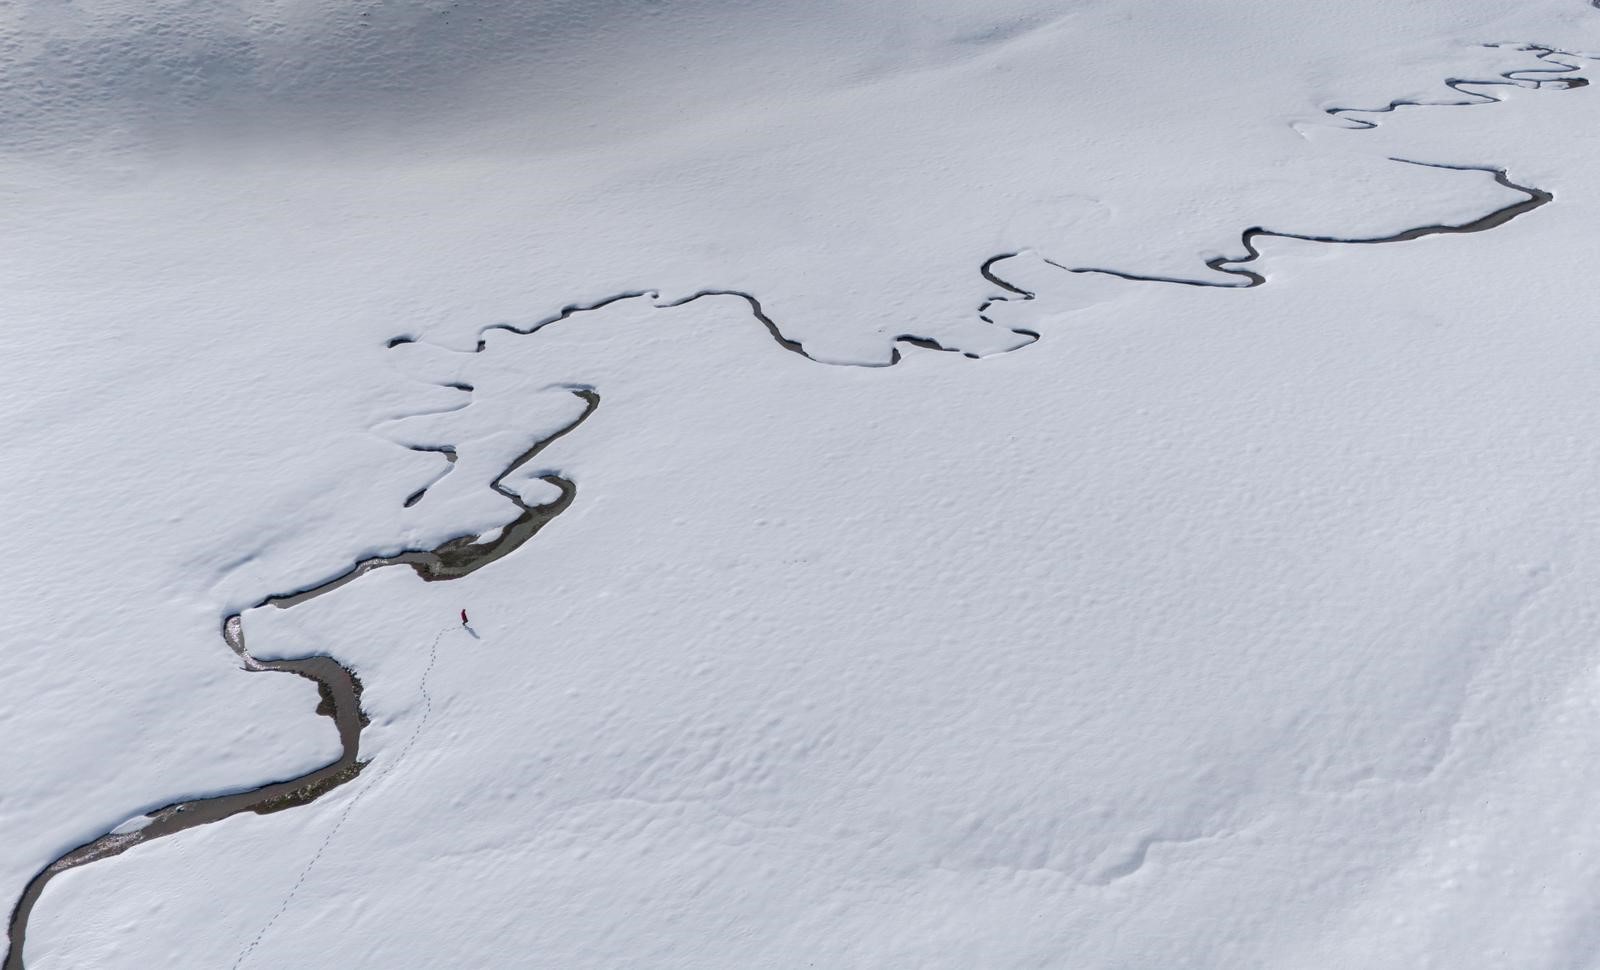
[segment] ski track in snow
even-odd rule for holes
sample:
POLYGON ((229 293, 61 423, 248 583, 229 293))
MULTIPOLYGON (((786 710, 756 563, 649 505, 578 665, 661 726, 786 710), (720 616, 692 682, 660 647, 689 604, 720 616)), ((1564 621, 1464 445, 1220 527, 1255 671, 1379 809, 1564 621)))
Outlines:
POLYGON ((438 632, 430 645, 428 660, 420 679, 418 689, 422 704, 422 712, 411 734, 399 752, 372 782, 357 791, 336 820, 283 899, 279 907, 256 935, 242 950, 232 965, 232 970, 238 970, 254 952, 279 919, 285 914, 307 878, 330 846, 347 820, 366 795, 403 763, 428 724, 432 714, 432 699, 428 689, 428 682, 437 661, 439 645, 443 636, 452 628, 448 625, 438 632))
MULTIPOLYGON (((470 534, 456 537, 431 550, 413 550, 361 560, 337 576, 297 592, 267 596, 256 605, 287 608, 336 589, 374 569, 389 565, 409 565, 426 581, 460 578, 514 550, 572 504, 576 485, 558 474, 540 476, 562 492, 556 502, 530 507, 502 483, 552 442, 575 430, 599 405, 599 395, 590 387, 568 387, 588 405, 578 418, 517 457, 488 486, 517 504, 521 514, 487 544, 470 534)), ((1467 223, 1424 225, 1383 237, 1353 238, 1307 235, 1252 226, 1241 234, 1242 256, 1213 257, 1205 262, 1208 269, 1235 278, 1226 280, 1141 275, 1101 267, 1071 267, 1046 259, 1042 262, 1069 273, 1106 275, 1130 281, 1231 289, 1253 288, 1269 282, 1266 273, 1241 267, 1261 258, 1253 241, 1264 236, 1354 246, 1410 241, 1432 235, 1488 231, 1554 200, 1550 192, 1511 181, 1506 170, 1487 164, 1444 164, 1395 158, 1397 163, 1491 174, 1498 184, 1522 193, 1525 198, 1467 223)), ((295 804, 306 804, 358 775, 357 748, 352 745, 336 762, 295 779, 257 787, 246 792, 172 804, 148 814, 150 826, 136 832, 107 834, 62 854, 38 872, 13 908, 4 970, 25 970, 23 951, 28 915, 47 881, 56 873, 118 854, 138 844, 216 819, 184 824, 177 814, 213 802, 304 785, 295 804), (346 776, 328 776, 328 771, 348 761, 356 768, 346 776)), ((1503 101, 1481 88, 1506 87, 1570 90, 1588 86, 1588 79, 1574 75, 1583 65, 1568 62, 1596 57, 1536 44, 1486 44, 1530 53, 1550 66, 1519 68, 1485 79, 1448 78, 1443 83, 1465 100, 1395 100, 1380 108, 1326 107, 1323 113, 1358 131, 1377 128, 1379 120, 1352 116, 1389 114, 1405 107, 1467 107, 1503 101)), ((528 326, 499 323, 482 328, 473 354, 487 350, 485 334, 499 329, 526 336, 555 323, 626 300, 646 299, 659 309, 671 309, 716 296, 742 299, 778 347, 822 364, 882 368, 902 362, 901 345, 976 358, 984 356, 905 331, 890 338, 890 359, 882 362, 827 361, 810 355, 801 342, 787 336, 754 294, 734 289, 707 288, 663 304, 658 290, 641 289, 618 293, 588 304, 569 304, 528 326)), ((231 966, 236 970, 253 954, 290 905, 346 821, 367 793, 404 761, 432 717, 432 702, 427 686, 446 627, 434 637, 419 685, 423 713, 396 757, 346 805, 278 908, 231 966)), ((976 309, 980 320, 998 326, 986 313, 997 302, 1034 300, 1037 294, 1004 278, 997 266, 1030 250, 1023 249, 994 255, 977 267, 980 276, 1003 292, 987 299, 976 309)), ((290 666, 317 660, 337 662, 325 657, 261 663, 245 651, 238 613, 224 620, 223 638, 249 671, 290 670, 329 686, 315 674, 290 666)), ((1139 870, 1151 846, 1184 838, 1147 837, 1126 860, 1100 873, 1106 884, 1139 870)), ((453 446, 408 446, 411 450, 441 453, 448 467, 403 502, 408 508, 454 469, 457 455, 453 446)), ((1041 339, 1036 330, 1007 328, 1027 342, 997 353, 1008 353, 1041 339)), ((388 349, 420 341, 419 333, 390 338, 388 349)), ((452 382, 440 385, 472 395, 472 384, 452 382)), ((359 681, 355 681, 355 715, 366 722, 359 708, 359 681)), ((258 807, 245 804, 222 818, 258 807)), ((338 704, 332 701, 333 716, 339 720, 338 704)))

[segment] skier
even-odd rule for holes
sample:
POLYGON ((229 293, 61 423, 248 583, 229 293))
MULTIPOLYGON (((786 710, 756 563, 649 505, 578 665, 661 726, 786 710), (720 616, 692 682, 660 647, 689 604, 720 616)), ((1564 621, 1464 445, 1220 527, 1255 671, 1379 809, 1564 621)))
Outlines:
POLYGON ((460 615, 461 622, 464 628, 469 624, 467 611, 462 608, 460 615))

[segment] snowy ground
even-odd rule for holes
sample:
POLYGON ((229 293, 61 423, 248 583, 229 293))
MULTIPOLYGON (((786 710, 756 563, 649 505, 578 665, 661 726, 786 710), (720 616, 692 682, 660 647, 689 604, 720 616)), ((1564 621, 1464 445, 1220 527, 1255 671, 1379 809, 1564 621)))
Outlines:
POLYGON ((708 3, 26 5, 2 16, 3 275, 7 629, 0 664, 0 884, 10 899, 50 860, 147 810, 303 773, 339 752, 306 681, 239 670, 218 629, 237 610, 258 657, 332 653, 366 682, 365 772, 309 806, 197 828, 59 875, 29 923, 27 967, 1596 967, 1600 780, 1600 529, 1593 228, 1600 219, 1595 88, 1444 85, 1600 60, 1538 57, 1523 44, 1600 52, 1600 14, 1584 3, 982 3, 766 5, 708 3), (595 414, 516 475, 528 501, 548 501, 547 471, 577 483, 576 502, 524 548, 462 580, 430 584, 392 567, 286 611, 252 604, 332 578, 358 559, 495 529, 516 510, 488 484, 512 457, 577 416, 576 386, 601 395, 595 414), (1471 221, 1526 198, 1485 171, 1494 169, 1555 199, 1488 231, 1361 246, 1259 238, 1261 287, 1230 289, 1062 272, 1062 267, 1228 284, 1205 260, 1239 255, 1245 228, 1361 240, 1471 221), (737 295, 667 306, 706 289, 748 292, 800 353, 786 351, 737 295), (1330 117, 1326 109, 1469 100, 1480 89, 1503 102, 1330 117), (641 293, 518 335, 561 310, 641 293))

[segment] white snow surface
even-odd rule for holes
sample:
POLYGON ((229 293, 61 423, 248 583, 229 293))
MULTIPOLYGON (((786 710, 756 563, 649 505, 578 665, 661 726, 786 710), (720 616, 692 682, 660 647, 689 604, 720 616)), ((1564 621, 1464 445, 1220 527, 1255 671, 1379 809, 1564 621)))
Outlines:
POLYGON ((336 757, 335 731, 300 678, 240 670, 219 629, 238 610, 257 658, 333 654, 365 682, 364 772, 309 806, 190 830, 57 875, 33 912, 25 954, 29 969, 175 967, 1600 967, 1596 928, 1600 719, 1600 472, 1593 228, 1600 220, 1596 88, 1478 86, 1503 102, 1329 117, 1326 108, 1472 100, 1443 82, 1600 61, 1600 12, 1583 2, 1276 2, 584 3, 29 2, 0 13, 0 297, 8 550, 0 673, 0 882, 8 898, 61 853, 171 802, 290 777, 336 757), (521 549, 464 579, 430 584, 395 566, 288 610, 252 605, 330 579, 361 558, 497 530, 517 510, 488 485, 515 455, 574 420, 590 387, 599 409, 507 482, 529 502, 553 499, 547 472, 576 482, 576 502, 521 549), (1229 284, 1205 260, 1239 254, 1245 228, 1359 240, 1474 219, 1522 199, 1483 168, 1555 199, 1489 231, 1368 245, 1258 238, 1263 287, 1231 289, 1063 272, 1061 266, 1229 284), (735 294, 668 306, 706 289, 747 292, 803 354, 787 352, 735 294))

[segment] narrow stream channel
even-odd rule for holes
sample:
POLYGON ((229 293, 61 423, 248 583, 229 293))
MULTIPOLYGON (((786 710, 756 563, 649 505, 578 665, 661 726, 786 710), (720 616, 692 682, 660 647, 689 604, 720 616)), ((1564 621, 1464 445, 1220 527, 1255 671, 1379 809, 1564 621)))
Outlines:
MULTIPOLYGON (((322 698, 316 712, 334 719, 342 749, 337 760, 307 773, 240 792, 174 802, 69 851, 49 863, 28 882, 12 912, 8 927, 10 940, 2 970, 25 970, 24 954, 29 918, 46 885, 59 873, 120 854, 138 845, 247 812, 265 814, 305 805, 359 776, 366 763, 359 759, 361 733, 368 721, 361 708, 362 683, 353 672, 328 655, 261 662, 247 651, 241 613, 224 619, 220 635, 248 671, 289 672, 315 682, 322 698)), ((577 492, 572 481, 554 474, 540 477, 561 491, 556 501, 530 507, 504 481, 553 443, 572 432, 594 413, 601 399, 591 388, 570 388, 586 405, 580 416, 516 457, 491 483, 492 488, 512 501, 521 512, 491 540, 481 543, 476 535, 458 535, 429 550, 408 550, 392 556, 362 560, 340 575, 308 589, 266 597, 255 606, 288 609, 331 592, 372 570, 391 565, 409 565, 425 582, 459 579, 503 557, 533 538, 543 527, 571 506, 577 492)))
MULTIPOLYGON (((125 852, 135 846, 249 811, 263 814, 303 805, 358 777, 366 763, 359 758, 361 732, 368 722, 361 708, 362 684, 355 674, 328 655, 259 662, 246 649, 241 614, 225 617, 221 636, 248 671, 288 672, 315 682, 322 697, 317 713, 333 718, 343 748, 338 760, 302 775, 235 793, 174 802, 60 855, 29 880, 12 912, 3 970, 25 970, 24 950, 29 918, 47 883, 59 873, 125 852)), ((339 575, 310 588, 263 598, 255 607, 290 608, 333 591, 378 568, 407 564, 426 582, 462 578, 518 549, 573 503, 577 485, 558 474, 540 476, 561 493, 552 503, 528 506, 504 481, 548 447, 580 426, 599 407, 600 397, 591 387, 571 387, 570 392, 586 403, 579 417, 515 458, 489 485, 517 506, 520 514, 486 542, 471 534, 454 537, 434 547, 361 560, 339 575)), ((1232 279, 1198 280, 1136 274, 1095 267, 1071 267, 1046 259, 1046 263, 1071 273, 1108 275, 1125 280, 1220 288, 1249 288, 1267 283, 1265 275, 1243 267, 1261 257, 1254 241, 1265 236, 1337 244, 1364 245, 1410 241, 1428 236, 1489 231, 1552 201, 1552 193, 1511 181, 1505 170, 1489 166, 1453 165, 1394 159, 1399 162, 1444 169, 1490 173, 1498 184, 1523 194, 1524 198, 1467 223, 1424 225, 1382 237, 1350 238, 1308 235, 1251 227, 1240 235, 1244 255, 1211 258, 1205 266, 1232 279)), ((1327 115, 1386 113, 1408 106, 1463 106, 1499 101, 1491 95, 1463 88, 1499 85, 1575 89, 1589 82, 1569 75, 1580 67, 1555 58, 1579 56, 1537 44, 1519 46, 1556 66, 1508 71, 1491 80, 1448 79, 1445 85, 1472 100, 1453 102, 1393 101, 1383 108, 1326 108, 1327 115)), ((717 295, 743 299, 756 319, 783 350, 815 360, 798 341, 785 335, 754 295, 740 290, 706 289, 660 307, 676 307, 717 295)), ((656 291, 642 290, 617 294, 589 305, 572 305, 527 327, 499 324, 489 327, 526 335, 558 321, 626 299, 660 297, 656 291)), ((1009 252, 990 257, 979 269, 984 278, 1010 295, 994 297, 979 307, 980 318, 993 303, 1009 299, 1032 300, 1035 294, 1002 278, 995 267, 1021 253, 1009 252)), ((898 344, 945 352, 962 352, 930 338, 905 333, 892 337, 889 361, 861 366, 891 366, 902 360, 898 344)), ((388 341, 391 348, 417 340, 406 334, 388 341)), ((1037 341, 1037 332, 1012 327, 1011 332, 1037 341)), ((423 498, 426 486, 405 499, 408 507, 423 498)), ((1369 129, 1376 123, 1366 119, 1347 119, 1369 129)), ((453 465, 455 452, 441 447, 441 451, 453 465)), ((475 351, 487 349, 481 333, 475 351)), ((469 385, 451 385, 470 393, 469 385)))
POLYGON ((1373 245, 1412 241, 1434 235, 1467 234, 1491 230, 1553 201, 1553 194, 1541 189, 1512 182, 1505 170, 1487 166, 1455 165, 1421 162, 1396 158, 1396 162, 1440 169, 1491 173, 1496 183, 1521 193, 1526 197, 1471 221, 1458 224, 1430 224, 1379 237, 1355 238, 1300 234, 1257 227, 1246 229, 1241 235, 1242 256, 1218 256, 1204 261, 1210 270, 1236 278, 1229 280, 1199 280, 1136 274, 1095 267, 1070 267, 1046 258, 1046 263, 1071 273, 1105 275, 1131 281, 1168 283, 1187 286, 1229 288, 1251 288, 1267 284, 1267 276, 1243 266, 1261 258, 1254 241, 1260 238, 1279 238, 1342 245, 1373 245))

